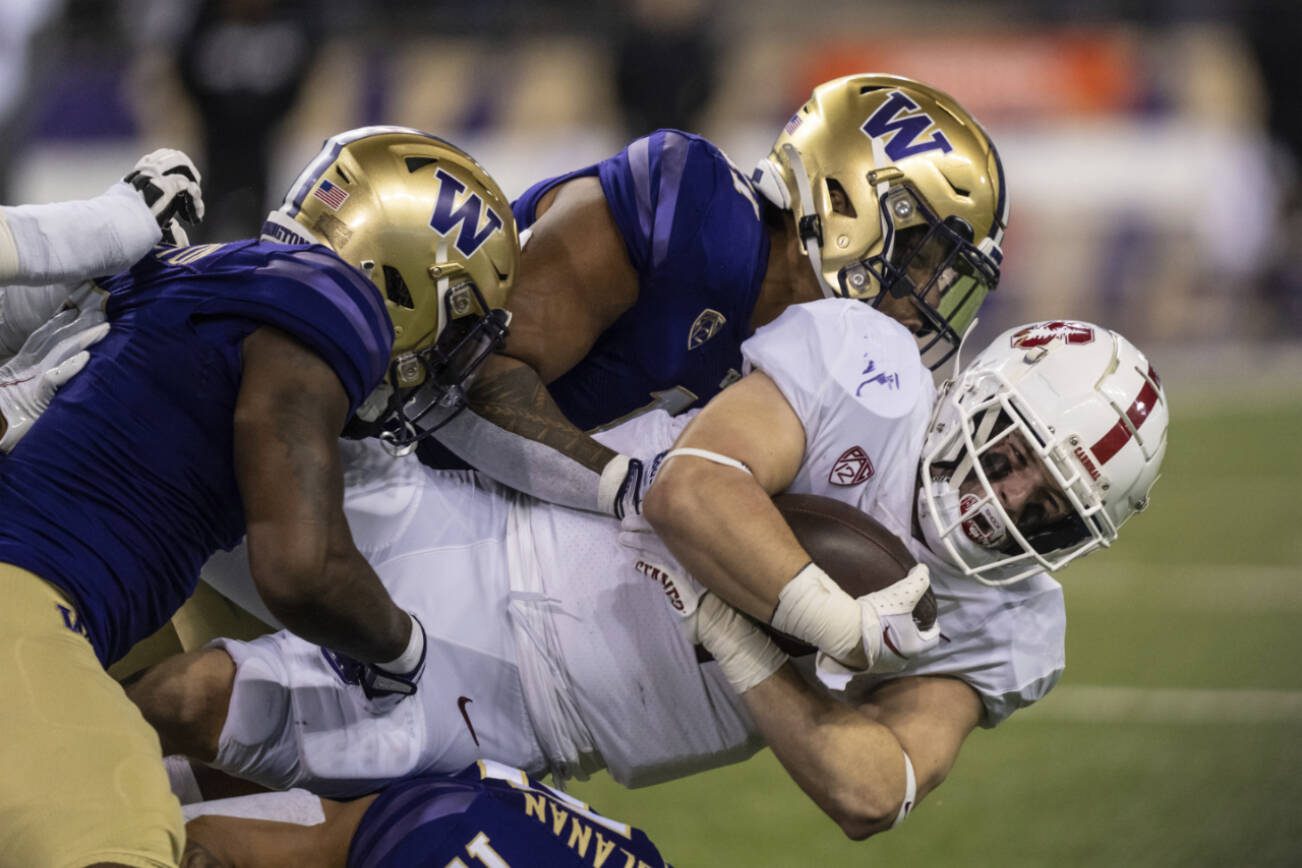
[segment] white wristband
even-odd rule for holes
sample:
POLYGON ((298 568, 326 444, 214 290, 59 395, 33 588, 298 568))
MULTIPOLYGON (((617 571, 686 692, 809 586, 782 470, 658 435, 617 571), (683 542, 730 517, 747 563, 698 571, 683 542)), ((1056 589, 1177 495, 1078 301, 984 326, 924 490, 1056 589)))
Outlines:
POLYGON ((623 454, 617 454, 602 470, 598 485, 596 512, 605 515, 614 515, 616 502, 628 471, 630 457, 623 454))
POLYGON ((869 664, 863 645, 861 608, 856 600, 839 587, 824 570, 811 562, 786 584, 779 594, 779 600, 771 621, 772 626, 784 633, 813 645, 824 653, 848 666, 859 669, 867 668, 869 664))
POLYGON ((391 661, 374 664, 380 669, 393 674, 404 674, 412 672, 420 662, 424 649, 425 637, 423 629, 419 621, 408 611, 408 616, 411 622, 411 631, 406 648, 400 656, 391 661))
POLYGON ((702 645, 710 652, 737 693, 741 694, 769 678, 788 660, 787 656, 773 643, 771 639, 744 616, 713 594, 705 594, 697 608, 696 623, 697 635, 702 645))
POLYGON ((891 828, 899 826, 910 813, 916 801, 916 779, 914 767, 907 752, 902 751, 905 767, 905 791, 904 798, 897 816, 893 822, 891 828))

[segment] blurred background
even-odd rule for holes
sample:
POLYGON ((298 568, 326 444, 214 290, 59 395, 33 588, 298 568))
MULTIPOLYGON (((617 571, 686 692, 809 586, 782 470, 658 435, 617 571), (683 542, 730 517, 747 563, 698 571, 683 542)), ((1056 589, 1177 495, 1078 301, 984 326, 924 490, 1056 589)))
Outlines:
POLYGON ((1290 519, 1302 485, 1302 80, 1302 4, 1280 0, 972 0, 732 0, 441 0, 319 0, 1 0, 0 5, 0 203, 86 197, 122 175, 141 153, 164 144, 188 150, 204 172, 209 218, 194 240, 247 237, 326 136, 355 125, 387 123, 419 127, 449 138, 474 154, 513 196, 536 180, 608 157, 633 137, 667 125, 706 134, 748 171, 816 82, 855 71, 909 74, 947 90, 986 124, 1002 154, 1013 204, 1002 284, 987 306, 977 340, 1027 319, 1080 317, 1120 330, 1147 350, 1167 383, 1172 404, 1171 450, 1150 514, 1136 520, 1119 546, 1068 571, 1069 667, 1062 685, 1038 707, 970 741, 951 779, 901 831, 865 844, 849 844, 798 792, 767 755, 736 768, 638 792, 621 791, 603 777, 577 789, 601 808, 648 827, 680 865, 966 864, 971 865, 1302 865, 1302 613, 1302 536, 1290 519))

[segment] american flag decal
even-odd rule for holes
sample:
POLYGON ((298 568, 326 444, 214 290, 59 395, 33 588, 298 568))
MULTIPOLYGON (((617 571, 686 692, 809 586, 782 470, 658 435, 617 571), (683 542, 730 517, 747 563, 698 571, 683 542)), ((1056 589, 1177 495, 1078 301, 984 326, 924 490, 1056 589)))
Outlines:
POLYGON ((794 133, 802 125, 803 120, 798 112, 792 116, 787 123, 784 128, 785 133, 789 135, 794 133))
POLYGON ((349 195, 346 191, 327 180, 323 180, 319 186, 313 190, 313 196, 323 202, 332 210, 337 211, 346 201, 349 195))

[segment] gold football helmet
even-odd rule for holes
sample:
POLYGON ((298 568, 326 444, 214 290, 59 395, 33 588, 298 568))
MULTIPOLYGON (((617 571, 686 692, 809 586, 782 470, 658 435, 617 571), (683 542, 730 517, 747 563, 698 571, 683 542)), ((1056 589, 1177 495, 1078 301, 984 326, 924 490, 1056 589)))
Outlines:
POLYGON ((394 328, 393 352, 386 382, 360 407, 349 433, 380 436, 400 448, 409 448, 464 404, 465 390, 479 365, 503 340, 510 317, 503 307, 519 266, 519 239, 509 202, 497 184, 473 158, 450 143, 420 131, 397 127, 366 127, 328 138, 318 156, 303 170, 265 230, 290 241, 295 234, 326 245, 372 280, 381 292, 394 328))
POLYGON ((860 299, 879 307, 888 299, 911 299, 921 316, 924 358, 933 369, 953 355, 986 294, 997 284, 1002 256, 1001 245, 1008 214, 1008 197, 998 154, 985 131, 953 98, 929 86, 897 75, 866 74, 844 77, 820 85, 786 125, 769 156, 761 161, 752 179, 762 194, 777 206, 794 214, 803 251, 808 255, 826 295, 860 299))

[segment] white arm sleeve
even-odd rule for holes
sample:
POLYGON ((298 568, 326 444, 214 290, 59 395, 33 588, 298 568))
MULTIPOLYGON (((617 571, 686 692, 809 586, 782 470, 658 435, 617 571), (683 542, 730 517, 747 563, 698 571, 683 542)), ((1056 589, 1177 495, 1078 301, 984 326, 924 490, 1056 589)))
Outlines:
POLYGON ((134 264, 162 239, 161 229, 140 194, 125 182, 117 182, 102 195, 89 200, 0 208, 0 284, 35 285, 78 282, 85 279, 113 274, 134 264))
POLYGON ((264 820, 304 826, 317 825, 325 821, 321 798, 305 790, 297 788, 282 792, 268 792, 183 805, 183 817, 187 822, 200 816, 211 815, 256 820, 264 820))
POLYGON ((29 336, 53 317, 70 297, 76 285, 53 284, 45 286, 0 286, 0 358, 11 357, 19 351, 29 336))
POLYGON ((603 474, 589 469, 559 450, 503 429, 466 408, 434 434, 435 439, 473 467, 501 484, 550 503, 590 511, 601 511, 613 499, 608 489, 619 484, 627 467, 627 457, 619 456, 612 460, 612 470, 603 486, 603 474))

